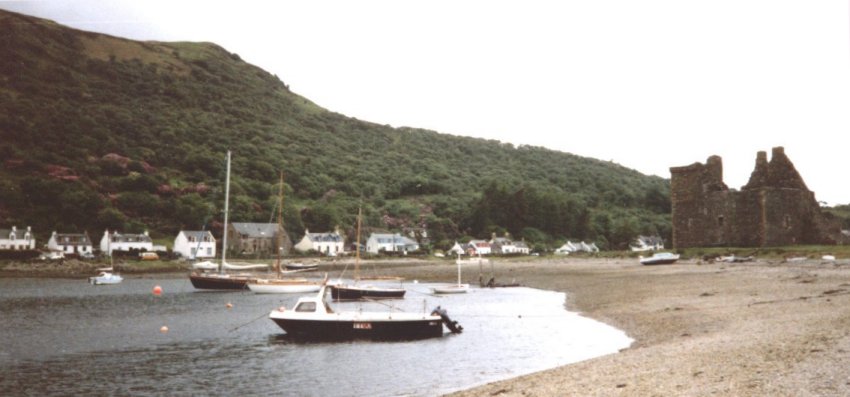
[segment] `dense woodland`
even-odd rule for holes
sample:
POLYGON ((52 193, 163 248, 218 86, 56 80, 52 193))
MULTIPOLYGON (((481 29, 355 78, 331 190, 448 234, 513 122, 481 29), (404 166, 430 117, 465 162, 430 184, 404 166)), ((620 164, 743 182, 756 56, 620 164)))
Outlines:
POLYGON ((239 56, 211 43, 138 42, 66 28, 51 22, 0 10, 0 227, 32 226, 41 242, 52 232, 87 232, 96 238, 106 229, 134 232, 149 230, 155 238, 171 239, 181 229, 210 229, 220 234, 224 199, 225 153, 233 151, 230 220, 244 222, 274 222, 280 172, 284 172, 284 223, 290 235, 298 238, 304 231, 328 231, 337 226, 352 235, 358 208, 363 207, 366 230, 402 231, 413 228, 427 229, 433 248, 446 248, 455 242, 507 232, 540 250, 555 247, 568 238, 595 242, 606 249, 624 248, 638 233, 671 237, 669 180, 644 175, 613 163, 530 146, 517 147, 495 141, 460 137, 414 128, 398 128, 366 122, 329 111, 290 91, 281 79, 241 60, 239 56))

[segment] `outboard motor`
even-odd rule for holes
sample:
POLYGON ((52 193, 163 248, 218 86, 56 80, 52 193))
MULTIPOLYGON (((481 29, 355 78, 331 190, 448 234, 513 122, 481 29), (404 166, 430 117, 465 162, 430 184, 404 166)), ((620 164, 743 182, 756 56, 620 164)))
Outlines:
POLYGON ((448 315, 446 310, 439 306, 432 311, 431 315, 439 315, 446 326, 451 332, 457 334, 462 333, 463 327, 455 321, 451 320, 448 315))

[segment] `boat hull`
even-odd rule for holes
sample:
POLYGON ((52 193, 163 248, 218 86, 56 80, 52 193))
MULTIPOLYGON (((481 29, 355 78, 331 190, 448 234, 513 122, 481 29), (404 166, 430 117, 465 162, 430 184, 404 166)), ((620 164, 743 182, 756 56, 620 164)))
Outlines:
POLYGON ((674 259, 670 259, 672 260, 653 260, 641 261, 642 266, 643 265, 657 265, 672 264, 676 262, 678 260, 674 259))
POLYGON ((453 285, 437 286, 432 288, 433 292, 439 294, 452 294, 467 293, 469 290, 469 284, 461 284, 457 285, 453 285))
POLYGON ((246 288, 247 282, 252 280, 250 277, 236 276, 206 275, 202 274, 191 274, 189 278, 192 284, 196 289, 209 290, 242 290, 246 288))
POLYGON ((416 320, 392 321, 373 321, 341 320, 337 321, 325 320, 285 319, 271 318, 274 322, 290 336, 301 339, 318 340, 349 340, 358 339, 381 340, 412 340, 439 337, 443 335, 442 319, 429 318, 416 320))
POLYGON ((332 299, 337 300, 381 299, 400 299, 404 297, 406 290, 402 288, 390 288, 368 287, 363 287, 339 285, 330 285, 332 299))
POLYGON ((249 289, 253 292, 260 294, 275 294, 298 293, 316 292, 320 290, 322 284, 316 283, 276 283, 272 282, 268 283, 259 283, 249 282, 246 283, 248 290, 249 289))

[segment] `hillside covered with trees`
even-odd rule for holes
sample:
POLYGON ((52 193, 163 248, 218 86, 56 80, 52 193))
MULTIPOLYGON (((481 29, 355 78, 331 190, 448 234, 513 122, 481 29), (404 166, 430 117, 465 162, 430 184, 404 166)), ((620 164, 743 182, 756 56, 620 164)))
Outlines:
POLYGON ((426 228, 435 248, 446 248, 455 241, 507 232, 539 249, 553 246, 568 238, 595 242, 606 249, 623 248, 637 234, 657 234, 670 239, 669 180, 644 175, 616 164, 537 147, 520 146, 411 128, 398 128, 366 122, 329 111, 290 91, 281 79, 241 60, 239 56, 211 43, 139 42, 72 29, 44 20, 0 10, 0 226, 32 226, 41 242, 52 232, 88 232, 96 239, 106 228, 134 233, 149 229, 152 235, 171 238, 181 229, 211 229, 220 234, 224 198, 225 152, 233 151, 230 220, 242 222, 273 222, 280 171, 285 175, 284 223, 290 236, 300 236, 305 230, 328 231, 337 226, 352 234, 358 207, 363 207, 365 227, 375 230, 403 231, 407 228, 426 228))

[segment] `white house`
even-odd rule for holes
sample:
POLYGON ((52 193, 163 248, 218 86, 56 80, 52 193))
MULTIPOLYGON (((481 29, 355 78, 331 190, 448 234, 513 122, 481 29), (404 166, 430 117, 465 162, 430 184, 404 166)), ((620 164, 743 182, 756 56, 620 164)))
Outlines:
POLYGON ((187 231, 181 230, 175 238, 173 246, 173 252, 178 253, 184 258, 192 259, 203 258, 216 258, 216 240, 209 231, 187 231))
POLYGON ((60 234, 55 231, 53 231, 49 240, 47 246, 50 251, 59 251, 68 254, 93 254, 93 244, 86 231, 82 234, 60 234))
POLYGON ((489 242, 485 240, 471 240, 467 245, 467 252, 470 256, 485 255, 490 255, 492 252, 492 248, 489 242))
POLYGON ((409 252, 419 250, 419 245, 416 241, 398 234, 388 234, 372 233, 366 243, 366 251, 372 253, 376 254, 382 251, 393 252, 409 252))
POLYGON ((656 236, 638 236, 635 240, 630 246, 631 251, 636 252, 643 252, 647 251, 660 250, 664 249, 663 238, 656 236))
POLYGON ((463 254, 466 252, 464 247, 465 245, 460 244, 456 241, 452 248, 447 251, 447 255, 455 256, 459 254, 463 254))
POLYGON ((35 249, 35 239, 31 232, 31 229, 28 225, 26 232, 22 232, 17 230, 16 226, 12 226, 12 230, 6 229, 0 229, 0 250, 31 250, 35 249))
POLYGON ((333 256, 344 253, 344 239, 340 234, 337 228, 333 233, 310 233, 309 230, 305 230, 305 236, 293 247, 300 252, 315 251, 328 256, 333 256))
POLYGON ((520 242, 515 242, 514 245, 516 251, 515 252, 519 254, 529 255, 531 252, 530 248, 526 243, 525 241, 518 241, 520 242))
POLYGON ((102 253, 111 256, 113 251, 125 251, 136 250, 153 251, 153 243, 147 231, 142 234, 121 234, 117 232, 110 233, 107 229, 100 242, 100 249, 102 253))
POLYGON ((555 250, 555 254, 567 255, 571 253, 582 252, 587 252, 592 253, 599 252, 598 247, 593 243, 588 244, 583 241, 575 243, 568 241, 563 245, 555 250))

